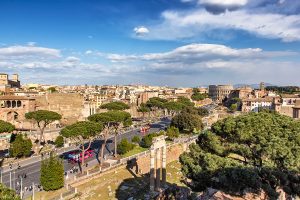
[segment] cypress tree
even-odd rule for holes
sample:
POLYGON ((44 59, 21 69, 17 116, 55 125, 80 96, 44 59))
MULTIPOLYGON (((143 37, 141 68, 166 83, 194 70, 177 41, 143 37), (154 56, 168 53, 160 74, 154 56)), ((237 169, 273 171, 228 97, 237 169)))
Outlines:
POLYGON ((62 188, 64 185, 64 168, 62 160, 55 156, 51 153, 50 158, 48 158, 42 161, 41 168, 41 174, 40 181, 42 186, 45 191, 56 190, 62 188))

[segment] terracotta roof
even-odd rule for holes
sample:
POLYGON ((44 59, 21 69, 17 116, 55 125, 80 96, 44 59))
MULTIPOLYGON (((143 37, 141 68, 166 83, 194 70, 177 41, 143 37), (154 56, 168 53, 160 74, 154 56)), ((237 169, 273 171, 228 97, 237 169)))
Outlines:
POLYGON ((3 95, 5 96, 0 96, 0 100, 33 100, 36 98, 32 97, 21 96, 7 95, 3 95))

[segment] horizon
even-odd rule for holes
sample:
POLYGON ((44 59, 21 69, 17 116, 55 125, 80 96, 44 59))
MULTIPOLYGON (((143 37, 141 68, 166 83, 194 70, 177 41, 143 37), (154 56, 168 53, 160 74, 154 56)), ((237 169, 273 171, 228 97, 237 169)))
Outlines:
POLYGON ((63 85, 126 85, 133 83, 148 85, 178 87, 190 87, 214 84, 250 85, 258 84, 262 81, 280 86, 300 86, 299 72, 300 66, 300 1, 286 0, 271 1, 267 0, 220 1, 214 0, 157 0, 147 1, 129 0, 125 2, 120 0, 113 1, 79 0, 70 1, 52 0, 39 1, 35 0, 24 1, 20 0, 11 1, 3 0, 0 4, 0 20, 1 24, 0 43, 0 72, 9 74, 18 73, 22 84, 31 83, 63 85))

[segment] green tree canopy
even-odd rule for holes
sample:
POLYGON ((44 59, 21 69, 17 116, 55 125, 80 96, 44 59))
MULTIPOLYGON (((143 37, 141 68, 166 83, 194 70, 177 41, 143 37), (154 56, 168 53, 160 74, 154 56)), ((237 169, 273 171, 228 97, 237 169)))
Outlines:
POLYGON ((189 98, 184 97, 180 96, 179 98, 178 96, 177 102, 185 105, 186 106, 193 107, 195 104, 192 102, 191 101, 189 98))
POLYGON ((166 132, 166 136, 169 137, 166 139, 170 140, 173 140, 174 138, 178 138, 180 133, 178 128, 174 127, 175 126, 171 126, 167 128, 166 132))
POLYGON ((196 101, 205 100, 203 99, 208 98, 208 94, 207 93, 201 94, 198 89, 199 88, 193 88, 193 93, 191 97, 192 100, 196 101))
POLYGON ((15 129, 15 126, 8 122, 7 122, 0 120, 0 133, 11 132, 15 129))
POLYGON ((160 109, 164 108, 164 103, 168 102, 166 101, 168 100, 157 97, 153 97, 149 99, 146 103, 147 107, 148 107, 152 109, 160 109))
POLYGON ((71 125, 67 126, 61 130, 60 134, 64 137, 67 138, 69 138, 77 140, 91 139, 94 137, 103 130, 103 126, 101 123, 97 123, 89 121, 82 121, 71 125))
POLYGON ((12 143, 11 143, 9 151, 11 156, 14 157, 26 157, 31 155, 32 145, 32 143, 30 139, 26 137, 24 138, 22 134, 17 134, 16 137, 12 143))
POLYGON ((183 107, 182 113, 186 113, 195 115, 199 115, 201 117, 208 116, 209 114, 208 110, 204 108, 201 107, 199 108, 188 106, 184 108, 183 107))
POLYGON ((88 117, 88 120, 96 122, 100 122, 105 125, 109 123, 123 123, 124 126, 130 126, 132 123, 132 121, 130 113, 123 111, 118 111, 114 110, 112 111, 105 112, 103 113, 99 113, 92 115, 88 117))
POLYGON ((61 115, 57 113, 52 111, 42 110, 37 110, 39 111, 29 112, 25 114, 26 119, 32 120, 36 122, 38 127, 40 130, 40 135, 39 146, 43 138, 44 129, 50 124, 55 121, 61 119, 61 115))
POLYGON ((42 160, 41 167, 41 173, 40 180, 44 190, 47 191, 56 190, 62 188, 64 185, 64 170, 63 161, 59 158, 55 156, 51 153, 49 158, 42 160))
POLYGON ((276 189, 279 187, 289 194, 300 194, 300 122, 296 121, 289 117, 275 113, 265 111, 258 113, 251 113, 235 117, 228 117, 213 124, 211 131, 207 131, 199 135, 197 143, 190 146, 190 152, 182 154, 180 160, 183 166, 183 171, 185 175, 193 181, 192 187, 196 190, 204 190, 208 187, 212 187, 234 194, 242 194, 246 191, 253 190, 251 191, 258 192, 262 189, 268 193, 270 199, 277 199, 276 189))
POLYGON ((198 131, 202 130, 203 126, 201 117, 198 115, 186 113, 181 113, 172 118, 171 125, 172 126, 177 127, 180 131, 184 131, 191 132, 195 130, 198 131))
POLYGON ((172 113, 172 115, 181 111, 186 105, 184 104, 183 103, 170 101, 171 102, 168 102, 164 103, 164 107, 170 112, 172 113))
POLYGON ((17 195, 15 191, 6 187, 4 184, 0 183, 0 200, 21 200, 21 198, 17 195))
POLYGON ((142 103, 139 107, 137 111, 143 113, 143 118, 145 114, 145 113, 149 113, 150 112, 150 108, 145 105, 147 104, 142 103))
POLYGON ((128 105, 123 102, 119 102, 119 101, 117 102, 112 102, 101 105, 102 110, 103 109, 112 110, 125 110, 131 108, 128 105))
POLYGON ((128 152, 134 148, 135 146, 135 144, 131 143, 125 138, 124 137, 118 145, 118 153, 122 155, 128 152))

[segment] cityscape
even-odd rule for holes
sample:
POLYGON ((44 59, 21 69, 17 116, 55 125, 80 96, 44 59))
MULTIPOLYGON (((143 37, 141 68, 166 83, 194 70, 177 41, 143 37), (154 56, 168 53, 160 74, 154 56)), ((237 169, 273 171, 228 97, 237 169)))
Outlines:
POLYGON ((300 0, 154 0, 145 1, 135 0, 87 0, 26 0, 2 0, 0 7, 0 200, 211 200, 300 200, 300 0))

